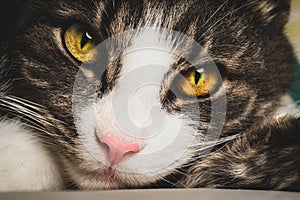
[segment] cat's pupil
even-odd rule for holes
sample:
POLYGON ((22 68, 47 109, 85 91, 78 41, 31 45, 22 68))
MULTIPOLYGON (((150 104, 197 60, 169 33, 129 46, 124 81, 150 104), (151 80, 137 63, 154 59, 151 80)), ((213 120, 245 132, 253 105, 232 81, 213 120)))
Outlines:
POLYGON ((85 32, 82 37, 81 44, 81 49, 83 49, 86 44, 94 38, 88 33, 90 32, 85 32))
POLYGON ((195 85, 197 85, 202 75, 200 72, 196 71, 195 72, 195 85))

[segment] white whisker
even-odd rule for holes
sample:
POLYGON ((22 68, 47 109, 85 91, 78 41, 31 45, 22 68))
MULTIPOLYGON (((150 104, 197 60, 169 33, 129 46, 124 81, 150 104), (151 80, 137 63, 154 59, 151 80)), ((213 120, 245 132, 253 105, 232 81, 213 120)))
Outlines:
POLYGON ((42 106, 36 103, 29 101, 25 99, 22 99, 18 97, 12 96, 6 96, 5 98, 10 100, 13 101, 17 102, 24 105, 34 109, 36 110, 40 110, 38 109, 42 108, 42 106))
POLYGON ((18 97, 10 96, 5 96, 0 98, 0 106, 1 106, 10 110, 16 114, 20 114, 31 119, 33 124, 37 125, 37 128, 41 128, 42 125, 38 125, 42 123, 53 127, 57 127, 55 125, 50 122, 51 121, 59 122, 60 123, 65 124, 65 123, 59 120, 49 117, 50 116, 44 117, 41 113, 46 113, 44 108, 40 105, 30 101, 22 99, 18 97))
POLYGON ((40 120, 50 125, 50 123, 46 121, 45 120, 42 116, 35 112, 22 106, 19 104, 18 104, 1 99, 2 103, 4 103, 8 105, 7 109, 8 108, 9 108, 13 110, 18 112, 19 113, 24 114, 25 116, 30 118, 34 120, 40 120))
MULTIPOLYGON (((46 133, 46 135, 56 136, 54 135, 56 134, 53 134, 43 129, 41 126, 41 128, 28 124, 31 123, 33 123, 27 119, 21 117, 19 117, 25 121, 29 122, 29 123, 23 123, 16 119, 12 119, 4 116, 4 117, 1 118, 3 119, 14 122, 23 126, 30 128, 34 130, 36 130, 40 132, 46 133)), ((44 135, 38 135, 41 137, 44 135)), ((48 143, 52 145, 54 144, 48 143)))
POLYGON ((205 27, 216 14, 225 6, 228 1, 229 0, 225 0, 223 4, 221 4, 221 5, 211 16, 202 26, 203 27, 205 27))
POLYGON ((225 15, 209 27, 200 37, 201 38, 203 37, 208 33, 214 28, 223 20, 227 17, 231 15, 234 12, 240 11, 239 10, 244 8, 256 2, 250 2, 248 3, 247 3, 241 6, 225 15))
MULTIPOLYGON (((204 142, 199 143, 192 146, 193 147, 205 146, 203 148, 209 148, 213 146, 219 145, 220 144, 225 143, 234 139, 240 136, 240 134, 234 134, 236 135, 229 136, 215 140, 204 142)), ((202 148, 198 150, 201 151, 202 151, 202 149, 202 148)))
POLYGON ((12 109, 16 109, 24 114, 29 114, 34 117, 38 118, 38 120, 41 120, 49 125, 54 126, 48 121, 54 121, 62 124, 66 124, 63 121, 47 116, 47 118, 41 115, 41 113, 47 113, 45 108, 41 105, 30 101, 28 100, 13 96, 5 96, 0 98, 0 103, 1 101, 13 107, 9 107, 12 109))

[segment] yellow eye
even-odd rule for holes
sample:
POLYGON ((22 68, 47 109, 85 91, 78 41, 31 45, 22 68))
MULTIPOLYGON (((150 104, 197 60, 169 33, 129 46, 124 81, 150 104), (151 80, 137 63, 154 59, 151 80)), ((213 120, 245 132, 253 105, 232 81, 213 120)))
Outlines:
POLYGON ((194 69, 183 72, 181 76, 183 76, 179 81, 179 88, 184 94, 188 96, 201 97, 209 95, 209 94, 215 90, 219 83, 217 74, 216 73, 207 71, 207 70, 201 68, 199 69, 194 69))
POLYGON ((85 27, 79 24, 74 24, 76 25, 72 25, 65 33, 64 36, 65 44, 68 50, 73 56, 75 58, 79 61, 85 63, 89 63, 95 61, 97 57, 98 53, 96 49, 97 44, 95 40, 90 34, 85 27))

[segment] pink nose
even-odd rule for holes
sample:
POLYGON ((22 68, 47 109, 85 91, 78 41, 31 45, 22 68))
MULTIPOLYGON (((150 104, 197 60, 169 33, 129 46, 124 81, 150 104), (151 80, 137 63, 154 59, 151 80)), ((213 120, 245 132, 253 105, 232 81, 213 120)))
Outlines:
POLYGON ((115 139, 109 135, 104 135, 99 139, 101 143, 102 143, 108 146, 108 160, 111 165, 114 165, 119 163, 124 160, 125 156, 131 153, 136 153, 140 151, 139 146, 136 144, 129 144, 120 142, 115 139))

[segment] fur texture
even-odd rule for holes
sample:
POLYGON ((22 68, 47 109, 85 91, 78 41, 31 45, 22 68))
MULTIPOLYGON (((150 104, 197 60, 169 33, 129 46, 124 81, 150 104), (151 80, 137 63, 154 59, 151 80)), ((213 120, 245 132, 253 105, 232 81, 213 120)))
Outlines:
MULTIPOLYGON (((22 11, 16 18, 14 28, 3 44, 0 79, 1 87, 0 115, 3 120, 18 120, 24 128, 24 134, 34 135, 40 143, 39 148, 46 148, 52 157, 44 163, 52 162, 55 170, 59 168, 60 173, 51 172, 48 186, 35 188, 16 185, 0 188, 4 190, 75 188, 88 189, 142 188, 155 187, 193 187, 248 188, 282 190, 299 190, 300 157, 299 124, 300 119, 293 117, 275 118, 274 113, 280 104, 279 99, 286 94, 293 82, 293 64, 295 60, 292 47, 284 33, 284 26, 288 19, 291 1, 285 0, 274 1, 270 0, 184 0, 102 1, 98 0, 84 1, 50 1, 28 0, 22 7, 22 11), (144 64, 164 66, 158 75, 158 86, 145 91, 139 91, 133 96, 131 110, 132 121, 143 130, 143 134, 152 134, 147 128, 151 120, 161 118, 152 115, 151 110, 157 104, 159 113, 166 115, 167 132, 156 140, 136 138, 139 131, 130 128, 127 132, 116 128, 116 117, 111 116, 110 103, 131 92, 130 88, 136 78, 125 78, 135 67, 144 64), (64 42, 64 32, 76 22, 88 28, 99 41, 103 42, 125 32, 129 37, 119 40, 101 56, 100 61, 89 65, 82 64, 69 53, 64 42), (203 66, 208 62, 213 63, 220 73, 221 84, 216 92, 207 97, 187 99, 173 93, 172 89, 176 82, 176 77, 191 67, 203 66), (136 142, 144 149, 116 166, 109 166, 106 157, 106 148, 97 140, 104 134, 109 134, 125 142, 136 142), (202 46, 194 55, 188 55, 190 62, 180 58, 190 53, 192 46, 179 40, 176 33, 162 30, 172 30, 184 35, 202 46), (172 134, 179 129, 178 140, 158 154, 149 154, 151 150, 160 149, 172 139, 172 134), (138 47, 155 47, 169 52, 147 50, 130 54, 130 50, 138 47), (222 105, 224 94, 226 98, 226 112, 215 111, 212 105, 222 105), (183 151, 172 163, 168 163, 169 155, 183 151), (218 114, 218 123, 211 124, 213 112, 218 114), (144 31, 150 27, 156 30, 149 35, 144 31), (85 81, 89 82, 89 77, 97 77, 90 82, 94 84, 81 84, 85 81), (207 149, 212 150, 207 157, 202 156, 207 149), (183 141, 189 144, 187 149, 181 147, 183 141), (220 138, 216 138, 217 129, 221 129, 220 138), (178 55, 171 54, 176 48, 180 50, 178 55), (78 71, 84 75, 78 80, 78 71), (182 129, 176 127, 179 123, 183 124, 182 129), (97 98, 92 95, 96 90, 97 98), (203 139, 212 137, 211 141, 203 139), (74 83, 77 89, 74 94, 74 83), (209 55, 210 61, 205 55, 209 55)), ((120 117, 127 108, 120 101, 113 108, 120 117)), ((142 81, 152 75, 144 71, 136 74, 142 81)), ((7 164, 20 160, 0 156, 7 164)), ((16 136, 22 133, 21 129, 16 125, 16 136)), ((35 149, 35 143, 27 146, 28 150, 35 149)), ((8 136, 0 130, 1 138, 8 136)), ((11 154, 20 154, 12 148, 11 154)), ((15 136, 26 141, 28 136, 21 137, 15 136)), ((33 170, 34 166, 26 169, 33 170)))

